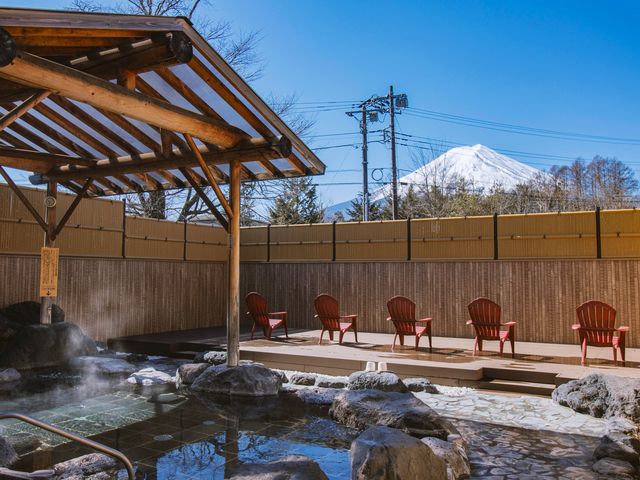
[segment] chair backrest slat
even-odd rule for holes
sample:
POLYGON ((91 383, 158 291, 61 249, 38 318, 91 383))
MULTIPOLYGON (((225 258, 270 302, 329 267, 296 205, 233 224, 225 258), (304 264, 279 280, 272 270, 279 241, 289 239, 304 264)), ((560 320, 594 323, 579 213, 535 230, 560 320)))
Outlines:
POLYGON ((340 323, 338 302, 335 298, 328 294, 321 294, 314 299, 314 306, 317 314, 326 329, 337 330, 340 328, 340 323))
POLYGON ((481 297, 474 300, 468 305, 468 309, 472 324, 475 327, 477 336, 489 339, 493 338, 498 339, 500 334, 500 321, 501 307, 495 302, 485 297, 481 297))
POLYGON ((584 303, 577 307, 576 312, 579 322, 582 328, 581 332, 589 342, 607 344, 612 343, 615 330, 615 321, 616 311, 614 308, 603 302, 595 300, 591 300, 584 303))
POLYGON ((397 333, 409 335, 415 335, 416 331, 415 303, 403 296, 396 296, 388 301, 387 305, 390 316, 395 326, 397 333))
POLYGON ((264 326, 269 326, 269 320, 266 300, 263 296, 256 292, 250 292, 245 298, 245 302, 250 314, 254 320, 257 325, 264 326))

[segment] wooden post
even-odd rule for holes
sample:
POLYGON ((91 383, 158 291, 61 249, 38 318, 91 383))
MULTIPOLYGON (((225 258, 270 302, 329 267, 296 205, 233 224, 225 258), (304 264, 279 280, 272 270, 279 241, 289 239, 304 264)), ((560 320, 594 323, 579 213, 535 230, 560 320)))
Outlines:
POLYGON ((239 365, 239 328, 240 306, 239 290, 240 276, 240 180, 241 161, 233 161, 230 165, 230 199, 232 214, 229 224, 228 246, 229 260, 229 291, 228 308, 227 331, 227 365, 230 367, 239 365))
POLYGON ((126 199, 124 199, 123 202, 123 213, 122 234, 122 258, 125 259, 126 257, 125 253, 126 241, 126 199))
POLYGON ((494 213, 494 243, 494 260, 498 260, 498 214, 494 213))
POLYGON ((596 212, 595 210, 596 218, 596 230, 597 252, 597 258, 600 259, 602 258, 601 245, 601 220, 600 207, 596 207, 596 212))
MULTIPOLYGON (((47 230, 45 230, 44 247, 53 248, 54 246, 53 234, 55 230, 56 212, 56 204, 50 207, 46 207, 45 218, 47 225, 47 230)), ((51 324, 51 308, 54 300, 49 296, 41 297, 40 324, 51 324)), ((47 197, 51 197, 57 201, 57 182, 49 182, 47 186, 47 197)))

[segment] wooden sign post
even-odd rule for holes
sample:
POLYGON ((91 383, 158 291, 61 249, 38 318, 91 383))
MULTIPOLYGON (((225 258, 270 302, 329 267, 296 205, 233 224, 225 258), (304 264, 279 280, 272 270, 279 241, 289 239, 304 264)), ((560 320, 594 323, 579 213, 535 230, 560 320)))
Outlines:
MULTIPOLYGON (((41 250, 41 264, 40 287, 40 297, 48 300, 49 308, 51 303, 50 299, 57 296, 59 248, 51 248, 43 247, 41 250)), ((48 324, 51 320, 51 316, 50 312, 47 312, 48 324)))

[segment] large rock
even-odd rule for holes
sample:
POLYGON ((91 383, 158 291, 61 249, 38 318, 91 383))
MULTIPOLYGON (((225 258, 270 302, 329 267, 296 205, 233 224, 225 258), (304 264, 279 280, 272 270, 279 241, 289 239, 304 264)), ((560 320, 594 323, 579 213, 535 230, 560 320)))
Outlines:
POLYGON ((281 378, 274 372, 260 364, 251 364, 232 367, 225 365, 212 366, 205 370, 191 385, 191 391, 240 396, 276 396, 282 384, 281 378))
POLYGON ((315 385, 316 380, 317 376, 316 374, 310 373, 296 372, 289 378, 289 382, 294 385, 310 386, 315 385))
POLYGON ((94 341, 84 336, 80 328, 75 323, 66 322, 47 325, 29 325, 22 328, 13 336, 0 356, 0 368, 14 368, 18 370, 22 370, 43 367, 62 366, 67 364, 73 357, 98 354, 94 341))
POLYGON ((228 478, 238 480, 329 480, 321 469, 316 461, 302 456, 288 456, 263 464, 245 464, 239 467, 233 475, 228 478))
POLYGON ((610 458, 605 458, 600 460, 594 464, 593 469, 596 473, 602 475, 606 478, 622 480, 635 478, 635 468, 627 462, 610 458))
POLYGON ((147 368, 144 368, 133 373, 126 381, 127 383, 136 385, 149 386, 163 385, 177 382, 175 378, 168 374, 157 370, 151 367, 147 368))
POLYGON ((54 480, 74 479, 74 480, 100 473, 113 469, 117 465, 114 459, 103 454, 95 453, 79 457, 54 465, 53 469, 55 473, 54 480))
POLYGON ((201 364, 218 365, 225 364, 227 360, 226 352, 222 351, 206 351, 197 353, 193 361, 194 364, 201 364))
POLYGON ((447 480, 446 462, 436 456, 425 443, 396 429, 382 426, 377 426, 368 429, 357 438, 351 445, 351 480, 447 480))
MULTIPOLYGON (((39 302, 31 301, 26 301, 4 307, 0 311, 0 316, 4 317, 12 322, 22 326, 40 324, 40 315, 41 305, 39 302)), ((57 323, 64 322, 65 318, 64 312, 59 306, 54 304, 51 310, 51 323, 57 323)))
POLYGON ((9 442, 2 437, 0 437, 0 467, 11 467, 19 460, 19 456, 9 442))
POLYGON ((423 392, 431 394, 439 394, 437 387, 431 383, 431 381, 425 378, 410 378, 408 379, 404 379, 403 382, 411 392, 423 392))
POLYGON ((621 443, 610 442, 608 443, 602 443, 595 449, 594 453, 595 459, 612 458, 627 462, 637 467, 639 463, 639 457, 637 452, 632 448, 621 443))
POLYGON ((409 390, 399 377, 394 373, 389 371, 380 373, 359 371, 360 372, 355 372, 349 376, 349 380, 347 388, 350 390, 373 389, 385 392, 394 392, 407 393, 409 390))
POLYGON ((611 417, 608 422, 605 432, 605 435, 623 433, 621 434, 638 437, 639 429, 635 423, 628 419, 619 417, 611 417))
POLYGON ((19 372, 11 367, 6 369, 0 369, 0 384, 4 383, 13 382, 20 380, 21 376, 19 372))
POLYGON ((425 437, 421 441, 426 444, 438 458, 444 460, 447 465, 448 475, 452 480, 465 480, 469 478, 471 473, 469 461, 464 448, 456 443, 441 440, 437 438, 429 437, 425 437))
POLYGON ((190 364, 184 364, 180 366, 177 370, 176 377, 176 387, 179 388, 190 386, 195 380, 199 376, 206 370, 211 366, 207 363, 192 363, 190 364))
POLYGON ((99 356, 82 356, 70 359, 68 366, 71 371, 77 373, 84 375, 97 375, 110 376, 114 375, 119 376, 130 375, 137 370, 137 366, 131 364, 121 359, 99 356))
POLYGON ((344 391, 336 396, 329 413, 331 417, 347 426, 362 430, 375 426, 385 426, 398 429, 406 433, 420 437, 435 437, 446 441, 449 435, 461 435, 452 424, 411 394, 405 394, 394 392, 383 392, 376 390, 358 390, 354 391, 344 391))
POLYGON ((348 377, 338 377, 330 376, 318 375, 316 379, 315 385, 316 387, 341 389, 345 388, 348 384, 348 377))
POLYGON ((342 392, 342 389, 328 388, 307 388, 283 387, 280 391, 282 395, 289 395, 298 397, 303 402, 308 405, 315 406, 323 406, 330 407, 338 394, 342 392))

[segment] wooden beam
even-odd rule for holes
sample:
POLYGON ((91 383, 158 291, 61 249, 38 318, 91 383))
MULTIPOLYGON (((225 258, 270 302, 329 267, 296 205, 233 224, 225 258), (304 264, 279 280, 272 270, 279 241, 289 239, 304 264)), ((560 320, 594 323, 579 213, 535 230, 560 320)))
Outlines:
MULTIPOLYGON (((228 232, 229 228, 228 222, 222 214, 218 211, 216 207, 213 203, 206 195, 203 189, 195 182, 191 182, 191 185, 194 189, 198 195, 208 207, 213 215, 214 215, 222 227, 228 232)), ((190 176, 189 172, 185 169, 180 169, 180 170, 186 178, 189 178, 190 176)))
POLYGON ((204 174, 215 193, 218 199, 229 217, 232 218, 233 214, 229 205, 220 188, 204 160, 201 154, 190 135, 186 134, 185 137, 192 151, 196 157, 204 174))
POLYGON ((29 211, 46 233, 48 231, 48 227, 44 220, 29 201, 19 188, 15 184, 10 177, 2 167, 0 167, 0 174, 29 211))
POLYGON ((0 146, 0 164, 12 168, 40 173, 46 173, 57 165, 68 165, 68 164, 88 167, 95 164, 93 160, 81 159, 65 155, 58 155, 39 152, 31 150, 15 149, 17 148, 0 146), (24 166, 20 166, 20 162, 26 162, 24 166), (48 169, 44 170, 43 169, 48 165, 48 169), (31 167, 39 168, 37 170, 31 167))
POLYGON ((164 129, 160 130, 161 141, 162 145, 161 150, 165 158, 169 158, 172 154, 172 145, 171 132, 164 129))
POLYGON ((93 182, 93 179, 89 178, 81 190, 76 196, 73 202, 69 207, 63 217, 58 224, 55 229, 52 235, 52 241, 56 241, 55 240, 79 204, 82 199, 89 189, 93 182))
POLYGON ((28 99, 17 106, 0 118, 0 131, 2 130, 19 118, 52 93, 46 90, 42 90, 38 93, 33 95, 28 99))
POLYGON ((38 151, 34 147, 27 143, 10 134, 10 133, 6 131, 2 131, 0 134, 0 139, 13 146, 20 149, 32 151, 38 151))
POLYGON ((219 121, 129 90, 120 86, 48 60, 40 58, 19 50, 12 63, 0 69, 0 77, 21 83, 50 90, 59 95, 138 120, 162 128, 171 129, 183 134, 187 133, 208 142, 228 148, 233 147, 244 139, 250 139, 249 135, 236 127, 219 121))
POLYGON ((122 86, 133 92, 136 88, 136 75, 130 71, 122 68, 118 68, 117 73, 117 84, 122 86))
POLYGON ((38 135, 31 130, 17 123, 13 123, 7 128, 21 136, 25 139, 36 145, 42 149, 50 153, 61 155, 65 155, 68 153, 46 140, 41 136, 38 135))
POLYGON ((193 90, 172 72, 168 68, 156 69, 155 73, 186 100, 203 114, 221 121, 224 121, 223 117, 221 116, 195 93, 193 90))
MULTIPOLYGON (((168 159, 161 152, 155 152, 133 156, 106 159, 95 162, 89 167, 80 166, 74 167, 57 167, 48 172, 47 177, 60 183, 87 177, 123 175, 162 170, 169 170, 184 167, 196 167, 201 165, 198 159, 191 151, 176 149, 168 159)), ((280 158, 280 153, 274 149, 272 140, 259 138, 244 142, 234 149, 225 149, 210 145, 203 145, 197 148, 206 164, 212 165, 229 163, 234 160, 247 161, 254 161, 259 157, 263 159, 263 155, 270 155, 274 158, 280 158)), ((36 158, 44 160, 50 157, 46 154, 39 154, 36 158)), ((58 155, 52 158, 60 158, 58 155)), ((220 172, 224 179, 224 173, 220 172)))
POLYGON ((14 38, 4 29, 0 27, 0 68, 10 64, 13 60, 17 53, 17 47, 14 38))

